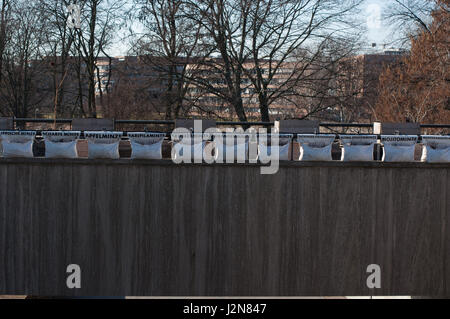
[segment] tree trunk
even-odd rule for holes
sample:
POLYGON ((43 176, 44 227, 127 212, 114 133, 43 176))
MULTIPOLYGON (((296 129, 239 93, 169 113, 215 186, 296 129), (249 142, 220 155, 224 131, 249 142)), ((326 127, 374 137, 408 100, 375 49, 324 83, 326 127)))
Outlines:
POLYGON ((0 28, 0 86, 2 82, 3 68, 3 55, 6 43, 6 18, 5 20, 6 8, 7 4, 5 0, 2 1, 0 28))
POLYGON ((233 104, 235 111, 239 119, 239 121, 243 122, 247 122, 247 118, 245 112, 241 96, 240 95, 236 95, 234 99, 233 104))
POLYGON ((264 122, 270 122, 269 109, 267 98, 264 94, 259 94, 260 110, 261 121, 264 122))

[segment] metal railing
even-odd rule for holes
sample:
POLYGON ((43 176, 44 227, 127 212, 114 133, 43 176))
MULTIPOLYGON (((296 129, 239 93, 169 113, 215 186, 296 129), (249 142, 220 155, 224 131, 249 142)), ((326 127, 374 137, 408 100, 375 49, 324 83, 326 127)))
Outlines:
MULTIPOLYGON (((36 118, 13 118, 14 122, 19 123, 48 123, 67 124, 71 124, 73 119, 58 119, 36 118)), ((174 125, 176 120, 114 120, 115 124, 129 124, 152 125, 174 125)), ((246 121, 248 122, 236 121, 216 121, 217 125, 244 126, 273 126, 275 122, 254 122, 246 121)), ((320 124, 320 126, 325 127, 355 127, 368 128, 373 126, 373 123, 329 123, 325 122, 320 124)), ((450 128, 450 124, 419 124, 423 128, 450 128)))

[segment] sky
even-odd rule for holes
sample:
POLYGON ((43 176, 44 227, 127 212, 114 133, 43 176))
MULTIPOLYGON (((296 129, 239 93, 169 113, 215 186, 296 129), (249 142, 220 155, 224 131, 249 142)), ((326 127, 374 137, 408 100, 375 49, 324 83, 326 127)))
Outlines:
POLYGON ((380 45, 389 42, 389 39, 391 31, 389 27, 384 24, 381 20, 381 16, 385 10, 387 10, 388 3, 393 0, 366 0, 364 4, 365 10, 362 10, 366 13, 368 31, 367 38, 369 43, 376 43, 380 45))
MULTIPOLYGON (((389 43, 391 32, 389 26, 385 25, 381 19, 381 17, 384 11, 387 10, 388 5, 391 0, 365 0, 362 6, 362 12, 365 16, 367 23, 367 28, 368 32, 366 36, 367 40, 367 47, 370 47, 371 43, 376 43, 378 48, 381 48, 384 43, 389 43)), ((113 56, 120 56, 127 55, 127 43, 123 41, 117 41, 118 44, 116 46, 112 47, 110 51, 113 56)))

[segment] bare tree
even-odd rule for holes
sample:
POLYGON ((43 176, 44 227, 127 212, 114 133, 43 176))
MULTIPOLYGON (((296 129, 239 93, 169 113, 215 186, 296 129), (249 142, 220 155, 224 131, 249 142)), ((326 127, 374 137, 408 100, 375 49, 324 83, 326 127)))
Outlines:
POLYGON ((393 35, 392 33, 393 42, 401 46, 407 46, 411 43, 409 41, 411 36, 415 36, 422 31, 430 32, 429 28, 431 21, 430 17, 432 12, 436 7, 436 0, 392 0, 384 12, 383 18, 387 25, 391 25, 393 35))
MULTIPOLYGON (((73 45, 75 38, 75 31, 69 28, 67 22, 69 13, 67 9, 71 1, 49 0, 39 0, 39 8, 48 30, 45 34, 45 43, 42 48, 45 52, 45 62, 47 63, 49 78, 51 77, 51 86, 48 92, 48 99, 44 99, 46 104, 53 105, 53 114, 55 119, 59 116, 65 115, 68 116, 73 116, 73 111, 80 99, 76 96, 79 93, 71 83, 66 83, 71 81, 73 77, 74 68, 78 67, 75 60, 70 57, 73 50, 73 45)), ((47 105, 42 106, 44 109, 47 105)))
MULTIPOLYGON (((293 96, 305 94, 298 87, 307 85, 308 91, 316 97, 326 94, 328 88, 323 86, 336 73, 332 71, 339 61, 355 52, 360 34, 354 34, 357 26, 352 16, 358 9, 361 2, 357 0, 345 1, 265 1, 251 1, 249 36, 251 44, 246 47, 246 59, 251 61, 250 68, 242 64, 242 69, 253 85, 259 101, 261 120, 269 121, 269 108, 271 104, 283 99, 293 100, 293 96), (320 80, 321 85, 309 85, 320 80), (320 92, 315 92, 314 87, 320 88, 320 92), (316 74, 321 75, 317 79, 316 74)), ((321 108, 319 104, 307 111, 304 116, 317 112, 321 108)), ((296 105, 296 107, 306 111, 306 105, 296 105)))
POLYGON ((165 106, 165 119, 178 117, 183 108, 193 69, 188 67, 189 62, 193 57, 198 55, 207 56, 202 43, 202 25, 192 18, 194 13, 188 2, 184 0, 134 0, 134 4, 132 17, 140 22, 142 32, 135 34, 137 38, 131 50, 135 54, 141 56, 144 63, 152 67, 156 74, 158 74, 162 83, 161 90, 162 100, 165 106))
MULTIPOLYGON (((353 52, 356 36, 349 34, 356 31, 351 15, 355 15, 361 2, 357 0, 343 1, 326 0, 304 1, 285 0, 281 1, 265 0, 205 0, 192 2, 202 19, 201 21, 211 40, 213 56, 218 58, 209 60, 205 69, 222 78, 221 85, 210 82, 207 76, 195 79, 198 85, 208 92, 225 101, 233 108, 240 121, 247 121, 246 108, 243 99, 244 92, 250 91, 257 97, 260 119, 264 121, 270 121, 269 110, 270 106, 277 102, 295 101, 294 96, 299 93, 297 89, 303 81, 310 80, 319 65, 323 69, 329 69, 339 59, 335 58, 324 60, 324 53, 331 48, 330 43, 346 43, 349 50, 340 51, 344 57, 353 52)), ((246 96, 245 101, 254 100, 246 96)))
POLYGON ((10 8, 11 0, 2 0, 1 5, 0 27, 0 84, 2 80, 3 70, 3 57, 7 41, 7 33, 8 23, 10 12, 10 8))
POLYGON ((247 121, 247 116, 244 107, 242 96, 242 89, 243 75, 242 66, 246 61, 245 50, 248 38, 248 17, 252 8, 250 0, 235 1, 229 0, 201 0, 199 1, 190 1, 195 13, 196 11, 197 22, 203 26, 209 39, 210 52, 218 58, 207 59, 203 64, 202 70, 207 76, 197 76, 194 80, 197 86, 209 93, 223 100, 234 109, 234 113, 236 114, 240 121, 247 121), (211 74, 215 81, 211 81, 211 74))
POLYGON ((9 4, 10 16, 8 21, 9 25, 6 32, 6 36, 9 40, 6 43, 3 54, 3 73, 0 94, 0 99, 3 114, 19 117, 27 117, 30 111, 37 106, 42 99, 42 92, 37 89, 37 80, 42 73, 42 64, 41 59, 42 55, 41 48, 44 41, 43 36, 45 27, 39 14, 38 6, 34 3, 19 0, 9 4))
POLYGON ((75 44, 76 51, 79 55, 82 62, 81 68, 78 72, 80 83, 80 91, 82 91, 83 74, 85 73, 88 84, 87 107, 83 112, 89 117, 97 117, 98 113, 96 102, 96 90, 103 90, 100 82, 97 86, 98 74, 97 60, 101 55, 109 57, 106 51, 111 46, 115 36, 115 32, 120 27, 123 17, 123 7, 125 2, 122 0, 83 0, 79 2, 81 9, 81 28, 76 30, 77 36, 77 40, 75 44))
POLYGON ((310 117, 341 122, 360 120, 364 111, 363 104, 359 96, 367 84, 364 80, 364 68, 358 57, 353 55, 355 47, 346 43, 331 41, 327 43, 321 43, 320 48, 314 48, 312 52, 301 50, 300 54, 296 54, 296 62, 292 63, 293 69, 292 73, 287 72, 291 78, 281 87, 273 92, 279 91, 281 98, 287 100, 284 104, 293 106, 293 113, 291 117, 303 119, 310 117))

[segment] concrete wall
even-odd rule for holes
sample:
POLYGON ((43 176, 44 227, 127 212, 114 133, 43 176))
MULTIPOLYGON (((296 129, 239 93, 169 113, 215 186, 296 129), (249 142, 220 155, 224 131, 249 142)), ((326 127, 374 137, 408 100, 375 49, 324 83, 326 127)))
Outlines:
POLYGON ((0 159, 0 294, 69 295, 152 295, 176 296, 193 295, 233 296, 406 295, 450 295, 450 165, 417 163, 403 164, 371 163, 284 163, 277 175, 260 175, 259 167, 252 165, 175 165, 168 161, 147 162, 126 160, 113 161, 93 160, 0 159), (82 271, 82 289, 69 290, 66 286, 67 264, 79 264, 82 271), (381 289, 369 290, 366 285, 368 264, 379 264, 381 268, 381 289))

